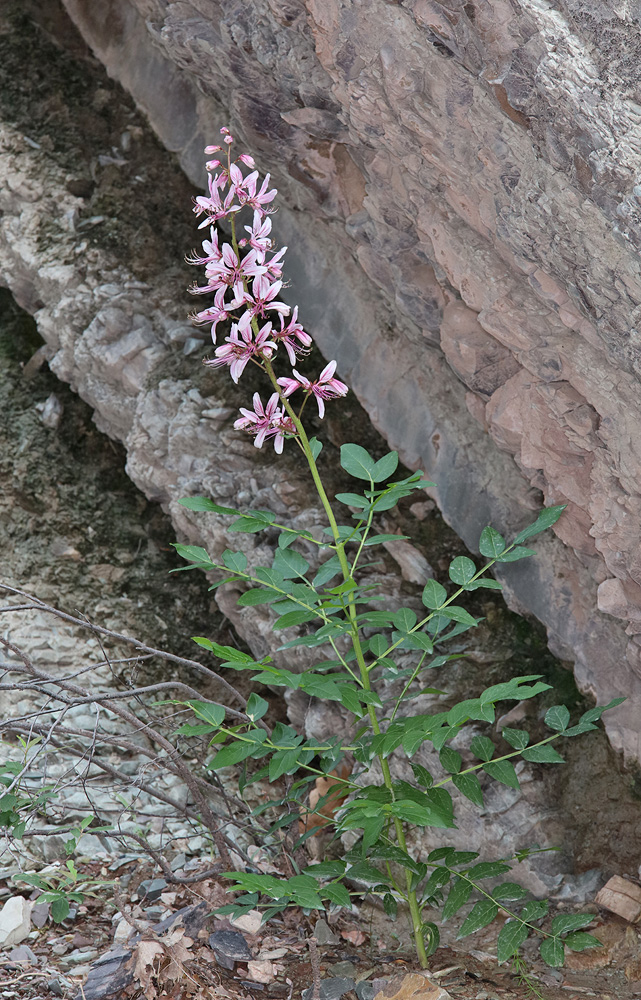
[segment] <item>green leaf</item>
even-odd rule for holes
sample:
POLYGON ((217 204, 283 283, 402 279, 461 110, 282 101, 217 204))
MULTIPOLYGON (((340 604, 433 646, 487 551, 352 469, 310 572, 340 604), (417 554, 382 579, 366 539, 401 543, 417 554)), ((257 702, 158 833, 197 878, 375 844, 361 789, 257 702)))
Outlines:
POLYGON ((362 509, 369 508, 371 504, 370 500, 362 495, 353 493, 335 493, 335 499, 344 504, 349 506, 353 506, 362 509))
POLYGON ((345 862, 340 860, 331 860, 308 866, 303 870, 305 874, 309 875, 317 879, 332 878, 336 878, 343 875, 347 866, 345 862))
POLYGON ((297 610, 288 612, 278 618, 273 627, 275 631, 279 631, 305 623, 316 619, 318 615, 312 611, 297 610))
POLYGON ((545 724, 550 728, 556 731, 562 732, 567 729, 570 718, 570 713, 566 706, 552 706, 547 712, 545 716, 545 724))
POLYGON ((500 964, 504 963, 515 954, 527 938, 530 930, 518 920, 508 920, 499 933, 497 944, 497 958, 500 964))
POLYGON ((208 765, 208 769, 212 770, 216 770, 236 764, 250 756, 256 751, 258 744, 251 742, 239 741, 230 744, 222 748, 208 765))
POLYGON ((503 784, 516 790, 520 789, 520 784, 513 765, 511 761, 506 760, 494 761, 484 764, 483 770, 493 778, 503 784))
POLYGON ((479 589, 485 589, 502 590, 503 586, 499 581, 491 578, 486 578, 484 579, 479 579, 467 585, 466 590, 471 591, 479 589))
POLYGON ((576 913, 572 914, 560 914, 553 919, 551 926, 552 933, 557 935, 565 933, 569 931, 576 931, 581 929, 590 924, 595 918, 594 914, 585 914, 576 913))
POLYGON ((311 437, 313 438, 309 439, 310 450, 315 462, 322 451, 323 445, 316 437, 311 437))
POLYGON ((517 546, 496 557, 498 563, 506 563, 520 560, 521 559, 529 557, 535 554, 534 550, 521 546, 517 546))
POLYGON ((222 559, 225 566, 232 571, 244 574, 247 568, 247 556, 242 552, 237 552, 227 549, 223 552, 222 559))
POLYGON ((502 736, 510 746, 518 750, 523 750, 529 744, 529 734, 525 731, 507 728, 502 730, 502 736))
POLYGON ((180 556, 188 561, 214 568, 214 565, 205 549, 199 546, 183 545, 177 543, 173 543, 173 547, 180 556))
POLYGON ((414 774, 416 781, 425 788, 429 789, 433 783, 433 778, 427 769, 422 765, 411 763, 412 770, 414 774))
POLYGON ((496 887, 492 892, 492 896, 499 901, 514 901, 522 899, 527 894, 527 890, 517 883, 507 882, 496 887))
POLYGON ((595 947, 603 947, 602 943, 594 935, 580 931, 568 935, 565 939, 565 944, 573 951, 580 952, 595 947))
POLYGON ((519 916, 521 920, 531 923, 537 920, 544 918, 548 913, 549 905, 546 900, 534 900, 525 904, 519 916))
POLYGON ((309 564, 302 555, 292 548, 277 549, 274 559, 272 567, 278 573, 285 579, 292 579, 298 576, 303 576, 309 568, 309 564))
POLYGON ((392 476, 396 470, 398 465, 398 452, 392 451, 375 463, 372 475, 373 482, 380 482, 388 480, 392 476))
POLYGON ((439 608, 439 614, 449 619, 471 627, 476 626, 481 619, 476 619, 461 607, 454 605, 439 608))
POLYGON ((482 531, 479 542, 479 549, 481 554, 486 557, 494 559, 502 553, 506 546, 505 540, 500 533, 490 526, 486 526, 482 531))
POLYGON ((337 553, 329 559, 324 562, 319 568, 313 580, 313 584, 314 588, 319 588, 341 573, 341 565, 337 553))
POLYGON ((445 771, 451 774, 457 774, 461 770, 462 762, 462 757, 457 751, 448 746, 443 746, 440 752, 439 757, 440 762, 445 771))
POLYGON ((68 899, 61 896, 58 896, 51 901, 50 911, 52 919, 56 923, 61 923, 66 919, 70 911, 70 905, 68 899))
POLYGON ((555 968, 559 968, 563 966, 565 959, 565 950, 563 942, 559 938, 553 937, 548 937, 541 942, 540 949, 541 956, 544 962, 549 966, 555 968))
POLYGON ((397 902, 391 893, 386 893, 383 897, 383 906, 385 914, 393 919, 396 918, 397 912, 397 902))
POLYGON ((366 884, 375 885, 380 883, 389 884, 390 880, 388 876, 383 874, 371 865, 364 861, 359 861, 348 869, 347 874, 349 878, 366 884))
POLYGON ((427 899, 433 896, 435 892, 448 883, 451 879, 452 875, 448 868, 440 866, 433 871, 424 887, 423 894, 423 898, 427 899))
POLYGON ((548 507, 541 511, 535 522, 518 533, 514 540, 514 544, 518 544, 539 533, 552 526, 559 518, 567 505, 563 504, 548 507))
POLYGON ((197 497, 183 498, 178 501, 181 505, 193 511, 208 511, 220 514, 233 515, 240 515, 240 511, 234 508, 218 505, 208 498, 200 496, 197 497))
POLYGON ((393 614, 394 624, 399 631, 404 632, 408 632, 413 628, 417 621, 417 615, 413 610, 406 608, 402 608, 393 614))
POLYGON ((322 897, 329 899, 334 905, 345 907, 351 907, 351 898, 348 890, 342 885, 336 883, 332 883, 324 887, 321 891, 322 897))
POLYGON ((216 728, 220 726, 224 720, 226 713, 224 706, 216 704, 200 701, 191 700, 186 702, 192 709, 195 715, 216 728))
POLYGON ((422 595, 422 602, 427 609, 435 610, 441 608, 447 597, 447 593, 444 587, 434 579, 428 581, 423 590, 422 595))
POLYGON ((489 738, 482 736, 475 736, 470 743, 470 750, 478 759, 485 761, 490 761, 494 754, 495 747, 489 738))
POLYGON ((455 914, 467 901, 472 891, 473 887, 471 883, 461 878, 456 878, 453 883, 449 893, 448 898, 442 910, 442 919, 445 921, 455 914))
POLYGON ((491 923, 497 916, 499 907, 496 903, 488 899, 483 899, 475 904, 458 932, 457 937, 459 939, 475 932, 491 923))
POLYGON ((484 805, 482 789, 478 777, 474 774, 455 774, 452 779, 453 784, 462 794, 476 805, 480 807, 484 805))
POLYGON ((255 606, 263 604, 271 603, 281 597, 279 593, 263 588, 253 588, 241 594, 237 601, 237 605, 242 607, 249 606, 255 606))
POLYGON ((522 751, 522 755, 523 759, 533 762, 544 763, 565 763, 564 759, 549 743, 541 746, 536 746, 522 751))
POLYGON ((498 862, 482 862, 472 867, 467 873, 468 877, 475 881, 496 877, 510 870, 510 865, 500 861, 498 862))
POLYGON ((246 715, 254 722, 260 719, 265 715, 269 708, 269 703, 254 692, 252 692, 249 697, 245 711, 246 715))
POLYGON ((343 444, 340 450, 340 463, 343 469, 352 477, 368 481, 374 481, 374 472, 376 464, 374 460, 365 449, 358 445, 354 444, 343 444))
POLYGON ((450 563, 449 570, 449 578, 456 584, 460 586, 465 586, 472 580, 476 573, 476 568, 474 562, 466 556, 458 556, 450 563))
POLYGON ((381 544, 390 541, 402 540, 407 538, 410 536, 395 534, 372 534, 363 542, 364 546, 371 546, 377 544, 381 544))

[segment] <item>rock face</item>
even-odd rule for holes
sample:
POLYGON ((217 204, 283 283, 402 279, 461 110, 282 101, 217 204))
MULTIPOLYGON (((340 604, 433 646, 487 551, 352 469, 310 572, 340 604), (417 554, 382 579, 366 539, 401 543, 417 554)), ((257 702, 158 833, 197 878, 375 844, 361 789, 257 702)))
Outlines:
MULTIPOLYGON (((275 177, 287 207, 278 213, 278 237, 288 245, 291 294, 303 304, 303 319, 327 355, 334 355, 375 423, 411 466, 422 465, 438 484, 437 499, 446 517, 472 548, 488 520, 511 532, 540 501, 569 503, 555 538, 543 543, 537 578, 517 567, 505 575, 515 606, 531 610, 546 624, 553 648, 575 661, 578 683, 602 702, 624 693, 630 700, 606 721, 613 745, 638 760, 641 750, 636 704, 641 693, 641 515, 639 422, 641 189, 634 178, 641 144, 641 106, 638 101, 639 35, 631 5, 588 0, 469 0, 258 0, 250 5, 238 0, 64 0, 65 7, 109 72, 132 93, 166 146, 177 153, 189 177, 202 182, 202 147, 227 122, 275 177)), ((157 350, 143 323, 124 346, 117 311, 85 337, 87 352, 107 337, 115 352, 136 351, 130 406, 157 350)), ((110 420, 121 434, 124 413, 110 420)))

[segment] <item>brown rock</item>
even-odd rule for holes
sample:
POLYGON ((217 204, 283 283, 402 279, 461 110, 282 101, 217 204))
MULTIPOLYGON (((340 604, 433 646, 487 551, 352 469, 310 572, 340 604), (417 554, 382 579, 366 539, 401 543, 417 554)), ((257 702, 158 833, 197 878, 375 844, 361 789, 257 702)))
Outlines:
POLYGON ((387 984, 375 997, 374 1000, 451 1000, 451 995, 441 987, 425 973, 415 973, 413 974, 394 976, 387 984))
POLYGON ((619 876, 613 876, 598 893, 595 900, 598 905, 602 906, 631 923, 636 922, 641 914, 641 886, 619 876))

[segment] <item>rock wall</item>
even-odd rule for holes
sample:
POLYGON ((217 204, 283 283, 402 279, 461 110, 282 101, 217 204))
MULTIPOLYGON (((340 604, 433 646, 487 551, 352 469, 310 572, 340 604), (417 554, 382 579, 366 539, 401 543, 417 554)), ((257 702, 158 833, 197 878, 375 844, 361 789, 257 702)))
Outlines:
POLYGON ((132 93, 167 148, 176 151, 189 177, 202 182, 202 146, 227 122, 276 179, 283 196, 277 235, 287 244, 292 298, 301 301, 305 323, 351 384, 380 430, 411 466, 422 465, 438 483, 437 499, 445 516, 472 548, 489 519, 510 532, 542 501, 569 504, 553 538, 542 543, 536 569, 515 567, 505 574, 514 606, 531 610, 546 624, 553 648, 575 661, 578 683, 602 702, 623 693, 630 700, 606 721, 613 745, 637 760, 641 754, 637 703, 641 692, 641 519, 639 422, 641 186, 636 185, 641 139, 641 99, 638 92, 639 36, 635 3, 594 0, 246 0, 64 0, 65 7, 107 70, 132 93))

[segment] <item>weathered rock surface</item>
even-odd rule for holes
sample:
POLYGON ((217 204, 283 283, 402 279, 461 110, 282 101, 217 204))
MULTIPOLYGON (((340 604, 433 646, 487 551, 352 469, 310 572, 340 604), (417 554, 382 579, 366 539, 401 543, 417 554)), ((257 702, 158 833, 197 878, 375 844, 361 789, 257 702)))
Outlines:
MULTIPOLYGON (((575 659, 578 684, 604 701, 624 693, 630 700, 605 722, 614 745, 637 759, 641 754, 637 711, 641 687, 640 457, 636 429, 639 423, 640 187, 635 185, 641 134, 637 73, 641 45, 631 6, 582 0, 568 2, 460 0, 367 0, 356 5, 342 0, 181 0, 64 1, 67 10, 109 72, 133 94, 167 147, 177 152, 190 178, 201 179, 201 147, 227 121, 276 178, 283 193, 277 235, 290 246, 289 273, 307 325, 348 378, 376 424, 411 465, 423 465, 438 483, 438 501, 445 515, 472 548, 488 519, 512 531, 539 502, 568 502, 568 510, 538 561, 538 577, 517 567, 506 575, 515 605, 530 609, 546 624, 554 648, 575 659)), ((104 427, 141 445, 145 418, 136 394, 158 354, 146 318, 125 333, 118 305, 73 347, 59 344, 54 366, 98 405, 104 427), (104 379, 122 379, 119 367, 127 363, 126 406, 112 413, 73 364, 85 368, 100 344, 104 379)), ((132 471, 147 489, 152 488, 132 457, 132 471)), ((158 458, 169 443, 147 442, 158 458)), ((27 201, 31 194, 17 181, 13 192, 27 201)))

